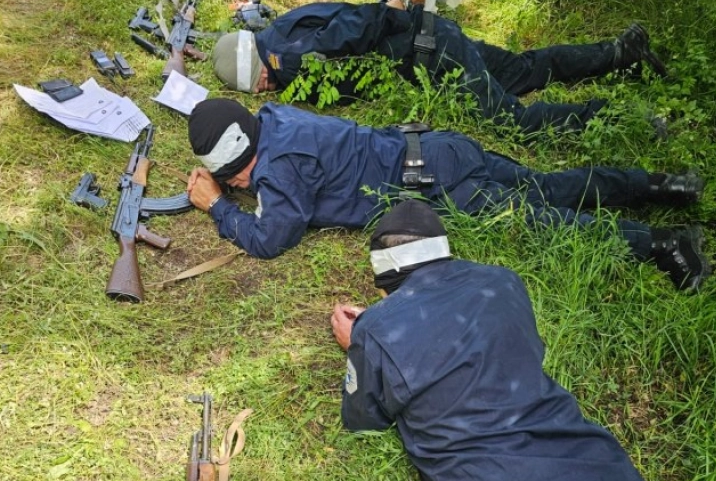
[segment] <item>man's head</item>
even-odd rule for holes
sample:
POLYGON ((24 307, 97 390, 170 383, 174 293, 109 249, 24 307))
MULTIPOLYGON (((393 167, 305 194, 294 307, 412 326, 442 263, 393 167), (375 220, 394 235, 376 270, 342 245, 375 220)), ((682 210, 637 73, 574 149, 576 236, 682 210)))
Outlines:
POLYGON ((426 203, 413 199, 401 202, 396 206, 379 221, 371 238, 371 261, 374 272, 375 286, 389 293, 397 289, 411 272, 429 263, 451 257, 446 231, 439 216, 426 203))
POLYGON ((193 151, 212 174, 213 178, 218 182, 226 182, 248 167, 256 154, 260 130, 260 123, 247 109, 237 102, 229 99, 208 99, 197 104, 190 115, 188 124, 189 138, 193 151))
POLYGON ((272 89, 268 79, 268 73, 259 56, 255 41, 254 33, 246 30, 240 30, 222 36, 218 41, 212 52, 212 59, 214 70, 218 78, 231 89, 251 93, 258 93, 262 91, 276 89, 274 84, 272 89))

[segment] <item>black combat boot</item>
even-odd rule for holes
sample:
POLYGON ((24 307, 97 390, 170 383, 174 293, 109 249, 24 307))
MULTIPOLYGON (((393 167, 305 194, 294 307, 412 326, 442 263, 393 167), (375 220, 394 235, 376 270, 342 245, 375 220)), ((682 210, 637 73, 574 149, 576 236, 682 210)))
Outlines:
POLYGON ((661 173, 649 174, 648 179, 648 186, 647 201, 649 202, 682 207, 698 202, 703 195, 704 187, 704 180, 698 176, 695 172, 688 172, 684 174, 667 174, 661 173))
POLYGON ((638 24, 634 23, 625 30, 622 34, 618 36, 614 43, 615 47, 614 69, 626 69, 634 64, 639 63, 644 60, 650 65, 659 76, 664 77, 668 74, 665 65, 649 48, 649 36, 645 29, 638 24))
POLYGON ((705 279, 711 275, 711 268, 701 248, 705 240, 704 234, 700 227, 688 227, 682 230, 660 229, 654 227, 651 231, 652 237, 651 256, 656 263, 659 270, 667 273, 677 288, 681 290, 697 290, 705 279))

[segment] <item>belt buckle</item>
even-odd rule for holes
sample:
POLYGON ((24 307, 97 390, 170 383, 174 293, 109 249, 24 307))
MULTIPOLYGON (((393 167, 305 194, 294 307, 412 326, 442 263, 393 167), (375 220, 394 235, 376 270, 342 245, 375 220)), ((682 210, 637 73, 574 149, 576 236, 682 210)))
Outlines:
POLYGON ((414 42, 414 50, 423 53, 431 53, 435 51, 436 47, 436 42, 434 37, 432 36, 421 34, 416 34, 414 42))

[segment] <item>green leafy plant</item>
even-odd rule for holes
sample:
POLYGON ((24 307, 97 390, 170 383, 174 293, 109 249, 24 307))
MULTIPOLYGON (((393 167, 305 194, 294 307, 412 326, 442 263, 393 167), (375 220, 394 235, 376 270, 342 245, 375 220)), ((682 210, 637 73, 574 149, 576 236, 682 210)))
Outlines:
POLYGON ((345 57, 327 60, 315 55, 306 55, 303 59, 302 73, 281 93, 280 98, 283 102, 314 101, 318 109, 358 100, 369 102, 370 108, 364 110, 364 123, 376 125, 417 121, 428 123, 437 128, 456 128, 475 120, 478 109, 477 103, 471 94, 464 92, 462 81, 463 70, 459 68, 444 74, 437 82, 423 65, 414 67, 415 82, 410 83, 396 73, 399 63, 376 54, 369 54, 361 57, 345 57), (356 95, 340 94, 351 89, 356 95))
POLYGON ((309 54, 302 56, 302 73, 279 95, 282 102, 306 101, 314 97, 316 105, 319 109, 339 103, 342 97, 340 91, 341 86, 350 86, 356 95, 365 100, 373 100, 389 94, 397 88, 394 70, 399 64, 377 54, 372 53, 362 56, 351 56, 332 59, 326 59, 316 54, 309 54))

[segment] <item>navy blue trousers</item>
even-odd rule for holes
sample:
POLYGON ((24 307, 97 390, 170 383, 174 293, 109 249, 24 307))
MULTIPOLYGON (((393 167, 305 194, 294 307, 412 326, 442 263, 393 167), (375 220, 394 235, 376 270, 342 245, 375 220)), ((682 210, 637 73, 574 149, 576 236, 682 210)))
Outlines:
POLYGON ((474 94, 479 102, 483 115, 502 123, 502 114, 513 120, 526 133, 535 132, 549 125, 559 130, 580 131, 593 116, 605 105, 605 101, 596 99, 583 104, 555 104, 540 102, 524 105, 519 101, 519 96, 546 87, 549 82, 574 82, 607 74, 613 70, 615 47, 611 41, 585 45, 562 45, 528 51, 518 54, 462 36, 462 64, 465 68, 464 89, 474 94))
MULTIPOLYGON (((421 136, 421 144, 426 165, 424 173, 434 175, 436 182, 421 192, 428 198, 438 200, 446 195, 463 211, 473 213, 492 208, 525 203, 528 208, 528 221, 551 225, 572 224, 586 226, 599 221, 587 211, 599 207, 616 207, 635 208, 644 205, 648 188, 648 173, 642 169, 622 169, 607 167, 575 168, 557 172, 545 173, 530 169, 503 155, 483 150, 479 143, 461 134, 450 132, 429 132, 421 136)), ((651 247, 651 231, 647 225, 632 220, 620 219, 616 222, 622 236, 628 243, 634 256, 641 261, 649 258, 651 247)))
POLYGON ((477 40, 475 46, 483 59, 487 69, 507 93, 519 96, 537 90, 543 89, 551 82, 573 83, 587 78, 603 76, 614 70, 613 63, 615 48, 613 42, 605 42, 583 45, 561 45, 526 51, 518 54, 477 40))

